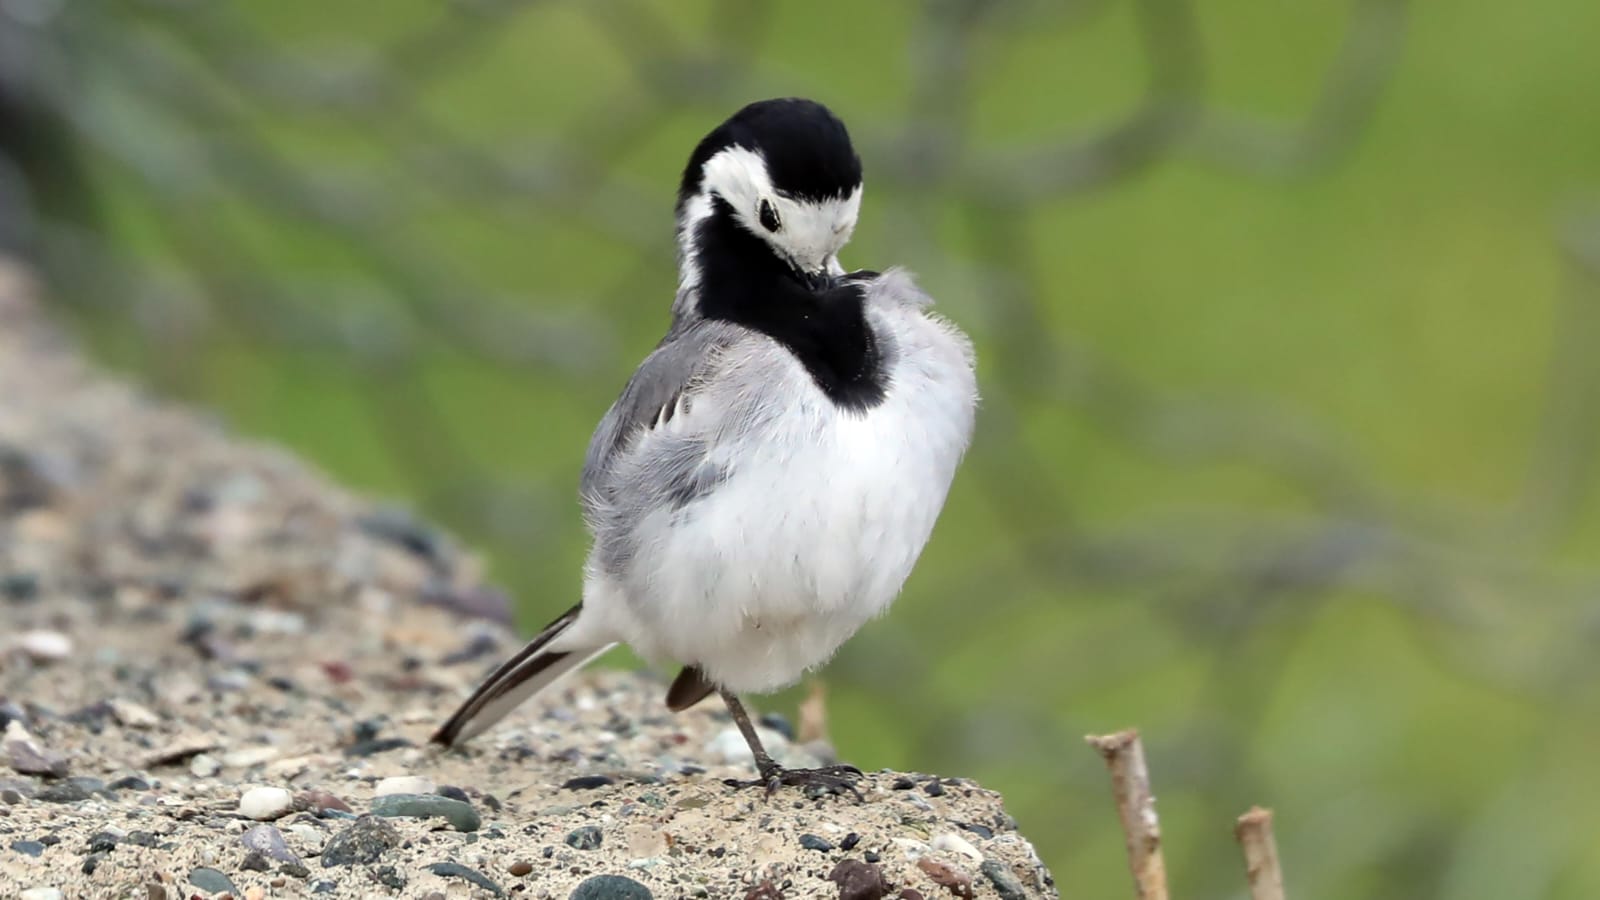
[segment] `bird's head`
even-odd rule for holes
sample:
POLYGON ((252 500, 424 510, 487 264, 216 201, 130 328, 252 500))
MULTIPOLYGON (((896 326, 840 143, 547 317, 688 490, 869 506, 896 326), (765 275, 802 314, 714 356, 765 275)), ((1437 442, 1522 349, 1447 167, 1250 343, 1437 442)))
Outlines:
MULTIPOLYGON (((843 123, 821 104, 800 98, 752 102, 702 139, 686 167, 679 192, 677 214, 684 282, 697 284, 711 265, 730 261, 707 257, 764 253, 800 282, 816 289, 844 272, 836 255, 848 241, 856 223, 862 192, 862 168, 843 123)), ((743 259, 741 265, 759 265, 743 259)))

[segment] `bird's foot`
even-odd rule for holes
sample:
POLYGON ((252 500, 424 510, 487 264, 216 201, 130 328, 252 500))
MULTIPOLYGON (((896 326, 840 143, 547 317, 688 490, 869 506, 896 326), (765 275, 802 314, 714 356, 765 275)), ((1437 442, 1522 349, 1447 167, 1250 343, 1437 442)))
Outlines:
POLYGON ((793 786, 802 788, 810 796, 817 797, 829 794, 841 795, 847 793, 853 796, 857 802, 865 802, 856 785, 864 775, 859 769, 844 764, 811 769, 788 769, 775 765, 763 768, 759 779, 752 780, 726 779, 725 784, 734 788, 764 787, 768 798, 772 796, 780 786, 793 786))

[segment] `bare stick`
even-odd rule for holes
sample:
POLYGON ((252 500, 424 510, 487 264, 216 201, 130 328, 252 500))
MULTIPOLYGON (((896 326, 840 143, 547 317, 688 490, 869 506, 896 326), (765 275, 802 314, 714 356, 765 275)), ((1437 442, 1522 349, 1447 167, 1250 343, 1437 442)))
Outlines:
POLYGON ((812 678, 806 699, 800 702, 798 709, 797 738, 799 743, 804 744, 816 741, 828 741, 826 690, 824 682, 819 678, 812 678))
POLYGON ((1126 840, 1130 868, 1139 900, 1167 900, 1168 896, 1159 824, 1143 751, 1136 728, 1109 735, 1086 737, 1086 741, 1102 755, 1111 774, 1114 794, 1126 840))
POLYGON ((1285 895, 1282 875, 1272 825, 1272 811, 1258 807, 1254 807, 1239 817, 1235 829, 1235 834, 1243 850, 1252 900, 1284 900, 1285 895))

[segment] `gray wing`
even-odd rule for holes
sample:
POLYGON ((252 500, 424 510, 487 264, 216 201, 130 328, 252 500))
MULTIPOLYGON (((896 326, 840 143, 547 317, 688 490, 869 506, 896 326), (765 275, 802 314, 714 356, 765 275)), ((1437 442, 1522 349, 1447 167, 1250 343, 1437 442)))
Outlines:
POLYGON ((709 491, 724 475, 705 457, 709 435, 700 430, 687 430, 671 427, 679 416, 687 415, 723 366, 726 351, 748 335, 744 329, 717 322, 694 320, 676 326, 638 368, 591 438, 581 480, 583 508, 601 545, 645 510, 662 505, 680 507, 709 491), (662 439, 651 442, 648 459, 632 452, 645 436, 654 434, 662 439))

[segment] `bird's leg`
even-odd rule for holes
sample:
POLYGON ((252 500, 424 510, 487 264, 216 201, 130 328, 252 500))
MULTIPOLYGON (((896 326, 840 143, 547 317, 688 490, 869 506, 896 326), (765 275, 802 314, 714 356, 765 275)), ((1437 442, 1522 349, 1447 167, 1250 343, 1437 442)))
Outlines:
POLYGON ((744 707, 736 695, 728 691, 719 689, 719 693, 724 700, 734 721, 747 743, 753 754, 756 766, 763 782, 772 782, 784 771, 770 756, 765 749, 744 707))
POLYGON ((725 783, 737 787, 764 786, 769 796, 781 785, 815 788, 830 793, 851 793, 859 803, 864 799, 854 784, 863 775, 857 768, 845 765, 811 769, 786 769, 773 760, 762 744, 754 726, 740 700, 732 692, 719 688, 719 693, 724 700, 735 723, 751 749, 760 778, 754 782, 730 779, 725 783))

